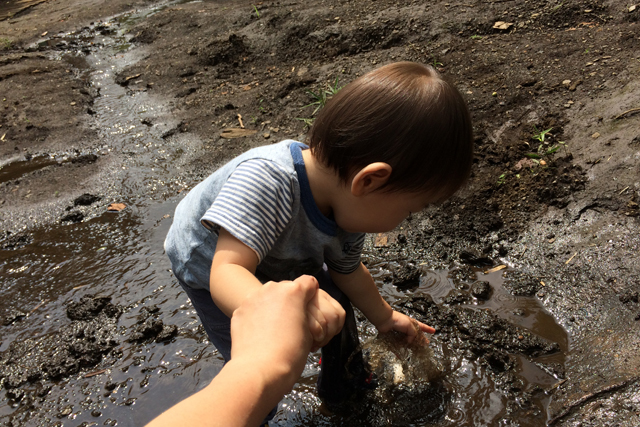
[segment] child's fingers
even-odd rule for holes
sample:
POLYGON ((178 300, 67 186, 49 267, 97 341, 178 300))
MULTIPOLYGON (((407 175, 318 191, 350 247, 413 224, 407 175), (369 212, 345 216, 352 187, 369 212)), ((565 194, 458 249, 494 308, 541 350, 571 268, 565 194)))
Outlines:
POLYGON ((419 326, 421 331, 424 332, 431 334, 433 334, 436 332, 435 328, 432 327, 422 323, 418 322, 419 326))
POLYGON ((343 307, 335 299, 330 296, 323 290, 319 290, 318 294, 320 302, 320 306, 325 316, 326 322, 326 340, 325 345, 334 336, 339 333, 343 326, 346 314, 343 307))
POLYGON ((326 326, 327 322, 323 314, 317 306, 311 302, 307 305, 308 315, 308 319, 309 329, 311 333, 314 343, 323 342, 326 337, 326 326))

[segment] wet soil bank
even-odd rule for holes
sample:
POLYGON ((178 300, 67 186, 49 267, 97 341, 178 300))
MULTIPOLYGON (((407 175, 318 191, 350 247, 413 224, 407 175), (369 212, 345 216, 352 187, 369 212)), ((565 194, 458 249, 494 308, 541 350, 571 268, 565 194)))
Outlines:
MULTIPOLYGON (((370 237, 364 259, 376 278, 383 294, 395 307, 438 328, 431 345, 445 375, 428 388, 395 388, 373 395, 350 416, 322 416, 314 389, 318 355, 311 355, 302 379, 281 407, 274 425, 372 425, 635 426, 640 424, 640 235, 638 225, 640 194, 640 69, 639 8, 613 1, 513 2, 324 1, 319 3, 226 1, 222 2, 82 1, 5 2, 0 7, 0 237, 0 422, 4 425, 140 425, 207 383, 222 365, 219 357, 209 344, 193 310, 173 278, 161 247, 179 197, 225 160, 249 148, 288 138, 303 139, 314 114, 313 96, 387 62, 407 60, 431 63, 458 86, 469 102, 475 126, 476 157, 471 183, 450 201, 410 218, 392 233, 370 237)), ((363 320, 358 324, 365 339, 376 334, 363 320)))

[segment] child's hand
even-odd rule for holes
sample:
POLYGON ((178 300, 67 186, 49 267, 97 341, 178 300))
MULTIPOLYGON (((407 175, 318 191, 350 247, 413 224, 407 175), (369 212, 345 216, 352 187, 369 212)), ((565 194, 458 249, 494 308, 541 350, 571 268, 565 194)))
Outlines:
POLYGON ((419 333, 425 332, 431 334, 435 333, 435 329, 427 325, 417 321, 404 314, 393 310, 391 317, 377 327, 378 331, 384 333, 392 330, 400 332, 407 336, 407 342, 410 343, 414 341, 419 333))
POLYGON ((319 289, 314 297, 307 305, 309 328, 314 340, 311 351, 315 351, 328 343, 342 328, 345 318, 345 312, 342 306, 334 299, 321 289, 319 289))

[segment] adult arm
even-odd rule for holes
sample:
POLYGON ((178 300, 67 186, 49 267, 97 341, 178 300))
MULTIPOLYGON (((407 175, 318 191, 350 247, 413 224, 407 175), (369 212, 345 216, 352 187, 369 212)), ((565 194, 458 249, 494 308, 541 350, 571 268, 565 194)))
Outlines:
MULTIPOLYGON (((159 427, 180 425, 233 427, 258 425, 271 408, 278 403, 284 394, 290 391, 304 368, 306 357, 314 341, 308 327, 309 308, 318 294, 318 283, 312 276, 302 276, 292 282, 267 283, 244 300, 231 319, 232 348, 230 361, 207 387, 171 408, 152 421, 147 427, 159 427)), ((344 310, 338 305, 331 305, 325 315, 335 323, 328 330, 339 331, 344 321, 344 310)))
MULTIPOLYGON (((417 332, 414 326, 415 321, 403 314, 393 310, 389 304, 382 298, 374 281, 367 268, 361 263, 354 272, 347 274, 343 274, 330 270, 330 274, 333 280, 336 284, 347 296, 355 307, 359 309, 380 332, 387 332, 391 330, 395 330, 405 334, 410 343, 417 336, 417 332)), ((429 333, 434 333, 435 329, 418 321, 417 323, 421 331, 429 333)))

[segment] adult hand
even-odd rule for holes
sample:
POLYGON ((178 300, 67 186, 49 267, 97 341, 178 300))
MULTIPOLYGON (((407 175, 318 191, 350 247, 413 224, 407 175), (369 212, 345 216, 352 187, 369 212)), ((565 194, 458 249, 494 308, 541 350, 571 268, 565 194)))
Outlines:
POLYGON ((318 288, 318 281, 313 276, 302 276, 293 281, 269 282, 251 294, 233 314, 231 321, 231 334, 232 340, 231 361, 251 360, 258 372, 262 373, 268 383, 278 384, 279 391, 283 394, 289 391, 302 373, 309 352, 313 346, 323 345, 340 330, 344 321, 344 312, 341 306, 318 288), (309 327, 318 323, 322 329, 323 337, 315 342, 309 327))

